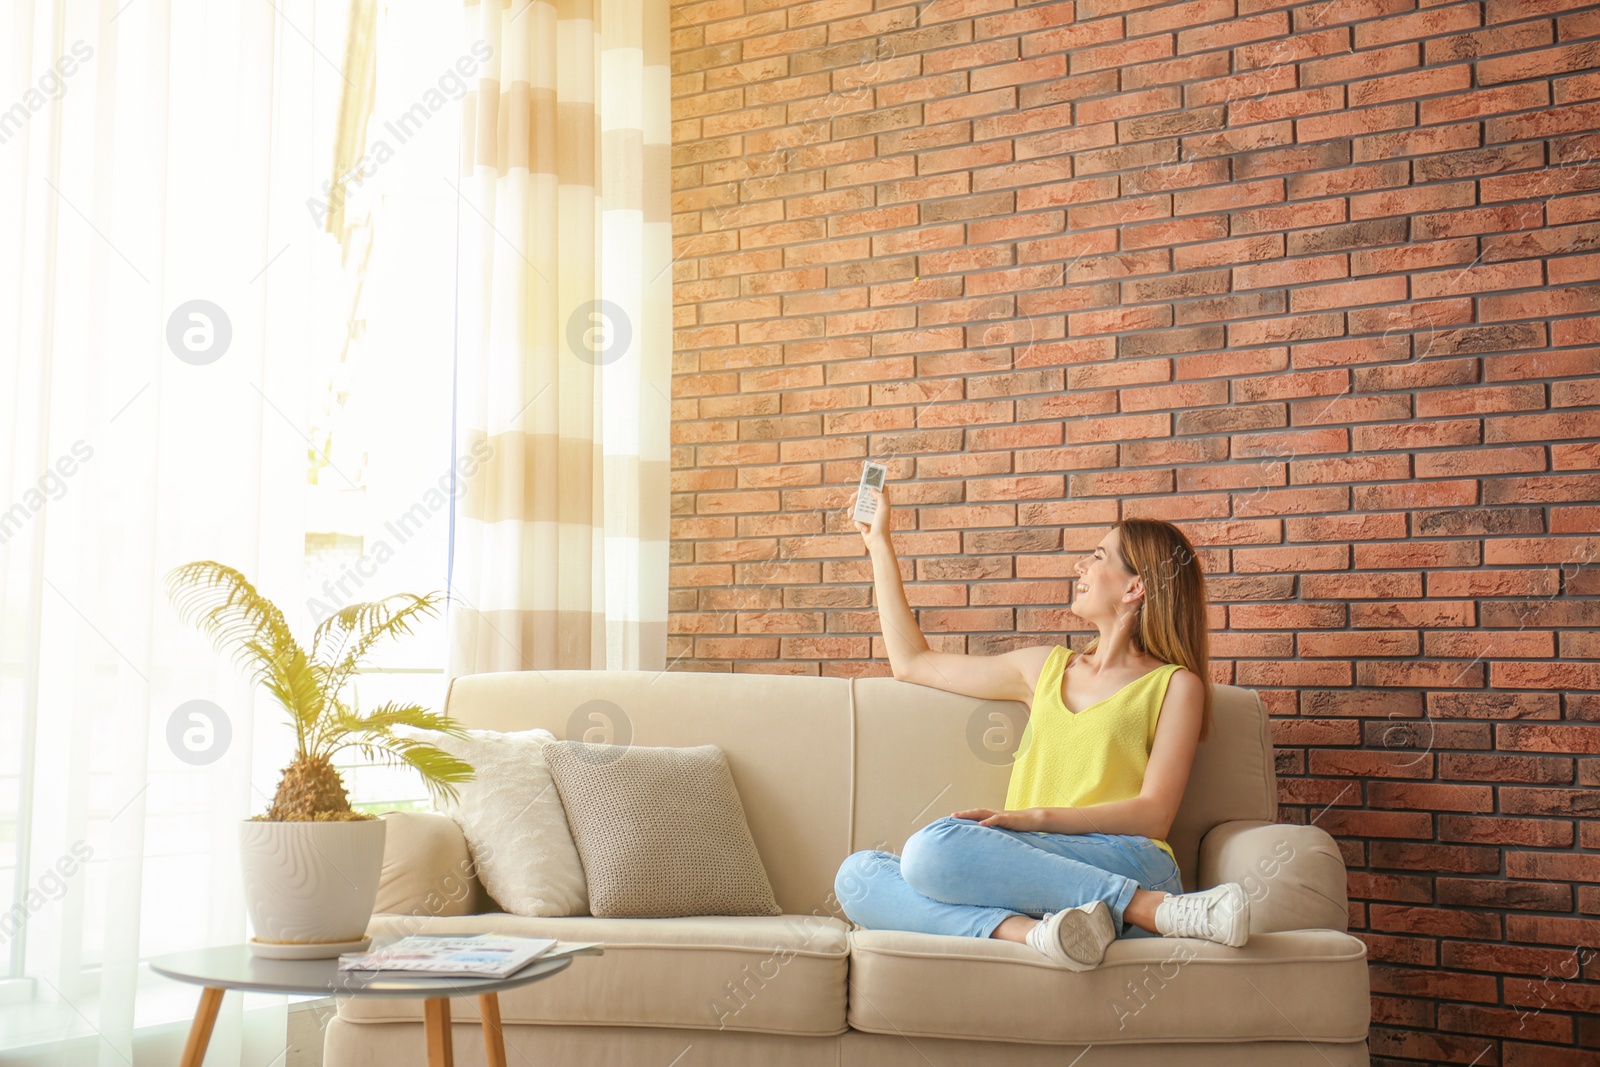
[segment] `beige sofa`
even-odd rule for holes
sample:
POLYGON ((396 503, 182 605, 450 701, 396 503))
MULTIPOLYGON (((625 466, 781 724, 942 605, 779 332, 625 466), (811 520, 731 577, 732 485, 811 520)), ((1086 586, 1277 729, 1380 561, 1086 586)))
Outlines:
MULTIPOLYGON (((564 738, 607 727, 610 739, 644 745, 719 744, 725 751, 783 916, 662 919, 528 918, 499 913, 479 888, 460 882, 466 847, 452 821, 429 813, 392 818, 384 888, 371 932, 502 932, 606 943, 604 956, 577 958, 564 974, 500 996, 510 1062, 541 1067, 763 1067, 1068 1065, 1093 1046, 1085 1067, 1167 1064, 1185 1067, 1351 1067, 1368 1064, 1369 989, 1365 945, 1347 932, 1346 867, 1332 837, 1315 826, 1278 824, 1273 754, 1265 711, 1253 691, 1218 686, 1213 738, 1202 745, 1171 838, 1187 891, 1236 880, 1252 894, 1251 938, 1238 949, 1196 939, 1125 937, 1112 944, 1098 969, 1075 973, 1046 965, 1030 947, 1002 941, 855 929, 843 918, 832 889, 840 862, 855 849, 899 849, 912 831, 957 809, 1001 805, 1025 706, 977 700, 894 680, 693 673, 547 671, 473 675, 453 682, 446 710, 469 727, 507 731, 543 727, 564 738)), ((420 1001, 347 1000, 328 1024, 326 1067, 405 1067, 424 1063, 420 1001)), ((461 997, 454 1004, 456 1054, 463 1064, 484 1062, 475 1000, 461 997)))

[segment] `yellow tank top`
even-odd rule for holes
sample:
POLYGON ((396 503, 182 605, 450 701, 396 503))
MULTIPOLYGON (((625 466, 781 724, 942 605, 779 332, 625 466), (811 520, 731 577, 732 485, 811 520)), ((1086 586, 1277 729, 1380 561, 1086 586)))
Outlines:
MULTIPOLYGON (((1014 759, 1005 805, 1008 810, 1035 807, 1085 807, 1139 796, 1162 704, 1172 674, 1183 665, 1166 663, 1124 687, 1117 693, 1074 714, 1065 707, 1062 696, 1064 670, 1072 650, 1058 645, 1051 651, 1038 680, 1027 724, 1014 759)), ((1165 841, 1150 839, 1177 863, 1173 850, 1165 841)))

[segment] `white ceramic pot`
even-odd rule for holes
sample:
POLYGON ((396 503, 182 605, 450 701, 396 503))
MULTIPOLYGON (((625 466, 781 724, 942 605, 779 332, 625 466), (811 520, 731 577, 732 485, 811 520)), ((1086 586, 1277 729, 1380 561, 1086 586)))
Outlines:
POLYGON ((382 867, 386 820, 374 819, 316 822, 243 821, 240 844, 245 900, 255 934, 250 947, 257 955, 327 958, 360 946, 372 914, 382 867))

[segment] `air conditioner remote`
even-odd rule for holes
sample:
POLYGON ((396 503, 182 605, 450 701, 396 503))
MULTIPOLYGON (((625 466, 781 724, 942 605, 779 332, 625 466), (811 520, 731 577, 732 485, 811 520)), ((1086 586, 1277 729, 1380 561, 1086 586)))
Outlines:
POLYGON ((864 465, 859 486, 853 518, 858 521, 871 524, 874 518, 877 505, 875 495, 869 492, 869 488, 882 490, 887 476, 887 466, 867 460, 864 465))

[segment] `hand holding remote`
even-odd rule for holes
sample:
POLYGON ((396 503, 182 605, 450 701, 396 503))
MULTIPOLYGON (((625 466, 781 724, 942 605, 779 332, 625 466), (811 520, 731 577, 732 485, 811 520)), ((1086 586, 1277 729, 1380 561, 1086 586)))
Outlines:
POLYGON ((876 540, 888 540, 890 502, 885 490, 876 489, 868 486, 853 494, 846 508, 847 512, 853 515, 860 493, 864 492, 876 495, 876 511, 870 524, 859 520, 853 520, 853 524, 863 535, 864 543, 869 550, 876 540))

